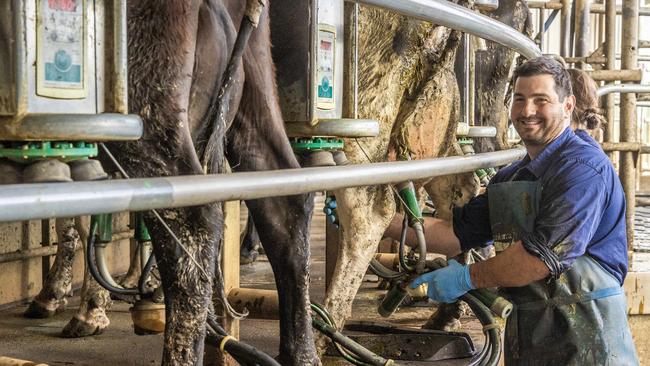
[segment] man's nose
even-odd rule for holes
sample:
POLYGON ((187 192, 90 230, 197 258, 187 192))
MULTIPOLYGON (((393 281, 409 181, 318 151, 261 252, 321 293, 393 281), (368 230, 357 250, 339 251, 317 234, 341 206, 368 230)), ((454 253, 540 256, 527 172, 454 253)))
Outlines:
POLYGON ((537 109, 535 103, 531 100, 526 100, 523 104, 520 114, 524 117, 530 117, 536 115, 536 111, 537 109))

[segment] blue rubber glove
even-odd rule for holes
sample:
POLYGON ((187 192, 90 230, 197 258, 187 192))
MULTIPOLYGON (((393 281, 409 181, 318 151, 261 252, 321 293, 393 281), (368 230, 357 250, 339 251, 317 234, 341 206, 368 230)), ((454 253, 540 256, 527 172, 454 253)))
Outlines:
POLYGON ((411 284, 411 288, 415 288, 426 282, 428 286, 427 293, 428 297, 438 302, 451 303, 455 302, 458 298, 466 293, 470 290, 475 289, 470 277, 469 266, 463 265, 454 260, 449 260, 448 266, 422 275, 416 278, 411 284))
POLYGON ((339 224, 338 217, 336 209, 337 208, 337 204, 336 200, 334 196, 328 196, 325 200, 325 204, 323 210, 323 211, 326 215, 328 221, 332 223, 337 229, 339 228, 339 224))

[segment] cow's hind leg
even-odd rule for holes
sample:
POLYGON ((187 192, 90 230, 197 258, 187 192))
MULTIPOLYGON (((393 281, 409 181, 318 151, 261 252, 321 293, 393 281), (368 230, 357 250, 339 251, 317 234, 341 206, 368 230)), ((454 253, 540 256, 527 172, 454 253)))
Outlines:
MULTIPOLYGON (((99 334, 103 332, 110 323, 105 311, 110 307, 112 303, 109 292, 98 284, 90 274, 88 268, 88 263, 85 263, 84 281, 81 293, 81 299, 79 308, 75 314, 62 331, 62 336, 70 338, 88 336, 99 334)), ((85 216, 76 218, 76 229, 83 243, 88 243, 89 227, 89 217, 85 216)), ((84 251, 89 249, 84 244, 84 251)))
POLYGON ((62 311, 67 303, 67 296, 70 296, 72 292, 72 278, 73 264, 75 253, 81 244, 79 240, 79 234, 75 228, 74 218, 56 218, 57 248, 57 252, 55 260, 48 274, 42 289, 30 304, 24 315, 30 318, 44 318, 52 316, 58 311, 62 311))
MULTIPOLYGON (((313 207, 313 199, 310 194, 246 201, 263 246, 273 268, 280 304, 280 330, 281 336, 279 360, 284 365, 309 365, 319 363, 315 350, 311 325, 309 291, 309 224, 313 207)), ((268 23, 268 14, 264 14, 257 30, 251 37, 244 58, 245 82, 238 114, 228 134, 228 160, 234 169, 242 171, 300 168, 287 139, 275 91, 274 75, 270 50, 270 33, 268 23)))
POLYGON ((240 264, 247 264, 255 262, 259 254, 259 250, 260 240, 251 215, 249 213, 246 226, 241 242, 240 249, 240 264))

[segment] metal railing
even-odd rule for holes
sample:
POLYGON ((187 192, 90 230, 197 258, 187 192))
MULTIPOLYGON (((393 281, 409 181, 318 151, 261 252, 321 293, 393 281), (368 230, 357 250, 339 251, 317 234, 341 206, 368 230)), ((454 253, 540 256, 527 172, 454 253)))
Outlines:
POLYGON ((597 93, 598 97, 613 93, 650 93, 650 85, 636 84, 609 84, 598 88, 597 93))
POLYGON ((503 23, 494 20, 489 17, 479 14, 459 5, 443 0, 354 0, 358 3, 378 7, 405 15, 414 18, 427 21, 467 33, 496 42, 512 49, 527 58, 534 58, 542 55, 541 51, 535 43, 528 37, 503 23))
POLYGON ((407 161, 365 164, 319 168, 309 168, 226 174, 110 180, 106 181, 38 184, 20 184, 0 186, 0 222, 26 220, 53 217, 69 217, 91 214, 127 211, 139 211, 169 207, 195 206, 221 201, 242 200, 307 193, 317 191, 400 182, 473 171, 477 169, 504 165, 521 158, 526 154, 524 148, 515 149, 465 156, 407 161))

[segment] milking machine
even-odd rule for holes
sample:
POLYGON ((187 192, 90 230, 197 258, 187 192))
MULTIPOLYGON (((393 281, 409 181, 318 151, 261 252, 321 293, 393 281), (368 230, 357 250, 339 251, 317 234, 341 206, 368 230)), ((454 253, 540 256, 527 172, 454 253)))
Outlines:
MULTIPOLYGON (((345 48, 344 15, 344 0, 315 0, 299 2, 288 0, 276 0, 271 3, 270 8, 273 59, 275 63, 279 99, 287 134, 302 167, 343 165, 348 162, 342 150, 344 143, 343 138, 373 137, 379 135, 379 125, 377 121, 364 119, 356 119, 356 113, 350 118, 342 118, 344 111, 344 90, 356 87, 356 72, 351 72, 344 81, 344 71, 346 64, 352 64, 352 68, 356 71, 356 46, 345 48)), ((357 93, 346 93, 352 98, 357 93)))

